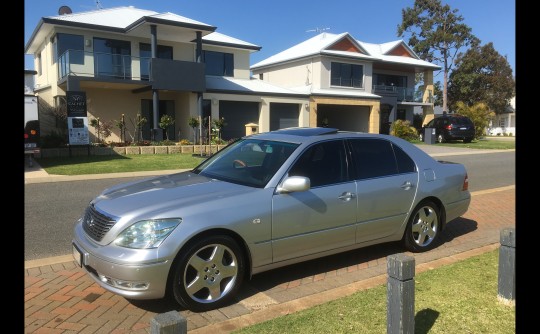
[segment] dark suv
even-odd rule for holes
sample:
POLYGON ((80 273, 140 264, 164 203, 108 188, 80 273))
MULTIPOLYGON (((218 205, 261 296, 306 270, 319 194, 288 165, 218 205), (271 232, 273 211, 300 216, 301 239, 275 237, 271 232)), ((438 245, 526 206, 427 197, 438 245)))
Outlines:
POLYGON ((425 125, 420 133, 420 140, 423 140, 424 132, 426 128, 436 128, 435 139, 440 143, 452 140, 461 140, 465 143, 471 142, 475 135, 475 127, 473 122, 468 117, 456 114, 444 115, 435 118, 425 125))

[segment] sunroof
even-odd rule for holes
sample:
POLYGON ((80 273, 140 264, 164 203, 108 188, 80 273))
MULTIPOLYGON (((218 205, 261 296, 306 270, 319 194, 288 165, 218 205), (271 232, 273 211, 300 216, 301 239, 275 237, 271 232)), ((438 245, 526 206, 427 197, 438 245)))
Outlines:
POLYGON ((274 131, 273 132, 281 134, 293 135, 300 136, 306 136, 304 137, 312 136, 332 134, 336 134, 339 130, 335 128, 323 128, 319 127, 315 128, 305 127, 297 127, 295 128, 287 128, 274 131))

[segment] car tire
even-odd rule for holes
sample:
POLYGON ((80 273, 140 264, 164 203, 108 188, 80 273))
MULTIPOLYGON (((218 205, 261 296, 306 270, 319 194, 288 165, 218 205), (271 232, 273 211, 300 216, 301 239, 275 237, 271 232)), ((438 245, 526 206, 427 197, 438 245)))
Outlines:
POLYGON ((423 141, 423 135, 421 132, 419 135, 419 139, 422 143, 423 141))
POLYGON ((465 143, 470 143, 471 142, 473 138, 471 137, 467 137, 469 138, 464 138, 463 141, 465 143))
POLYGON ((208 236, 189 244, 187 248, 182 250, 173 264, 171 269, 173 273, 171 286, 174 299, 182 306, 194 312, 202 312, 221 307, 229 303, 235 296, 243 281, 245 270, 245 262, 243 252, 236 242, 229 236, 220 235, 216 236, 208 236))
POLYGON ((442 143, 446 142, 446 140, 444 136, 442 135, 444 134, 439 134, 437 137, 437 141, 438 143, 442 143))
POLYGON ((406 249, 412 252, 422 252, 430 250, 436 246, 441 230, 441 222, 439 208, 436 204, 431 201, 423 201, 417 205, 410 217, 405 232, 403 239, 403 242, 406 249))

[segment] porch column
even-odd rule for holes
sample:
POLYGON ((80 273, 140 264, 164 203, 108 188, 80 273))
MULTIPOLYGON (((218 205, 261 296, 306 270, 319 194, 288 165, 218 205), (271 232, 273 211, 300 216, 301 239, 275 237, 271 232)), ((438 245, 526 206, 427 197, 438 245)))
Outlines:
MULTIPOLYGON (((159 93, 157 89, 152 89, 153 101, 153 124, 154 126, 152 130, 152 141, 161 141, 163 138, 163 134, 159 126, 159 93)), ((151 58, 153 59, 157 58, 157 25, 150 25, 151 33, 151 58)), ((152 71, 149 72, 152 73, 152 71)), ((153 78, 150 79, 153 80, 153 78)))
MULTIPOLYGON (((196 35, 196 63, 201 63, 202 61, 202 32, 197 30, 196 35)), ((202 133, 202 127, 203 125, 202 112, 203 92, 197 92, 197 110, 199 117, 201 121, 199 127, 199 133, 202 133)), ((202 145, 202 136, 199 136, 199 140, 200 140, 202 145)))
POLYGON ((422 102, 427 103, 432 103, 428 106, 422 106, 423 114, 423 125, 426 124, 434 118, 433 95, 434 91, 433 78, 433 70, 425 70, 424 73, 424 89, 423 98, 422 102))

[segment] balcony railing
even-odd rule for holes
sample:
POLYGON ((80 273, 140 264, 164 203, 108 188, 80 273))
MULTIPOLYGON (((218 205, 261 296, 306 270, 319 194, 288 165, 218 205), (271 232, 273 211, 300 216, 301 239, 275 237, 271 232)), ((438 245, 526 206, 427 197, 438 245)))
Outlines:
POLYGON ((150 58, 142 57, 135 57, 127 55, 80 51, 81 50, 67 50, 58 58, 58 77, 61 79, 68 75, 110 78, 129 80, 139 80, 148 81, 151 73, 150 66, 151 65, 150 58))
POLYGON ((406 102, 429 103, 433 103, 433 98, 432 91, 428 89, 428 95, 426 100, 424 102, 424 90, 416 90, 412 88, 394 86, 382 85, 373 85, 373 91, 376 93, 388 93, 397 95, 397 100, 401 102, 406 102))

